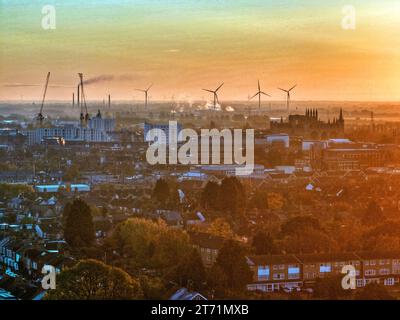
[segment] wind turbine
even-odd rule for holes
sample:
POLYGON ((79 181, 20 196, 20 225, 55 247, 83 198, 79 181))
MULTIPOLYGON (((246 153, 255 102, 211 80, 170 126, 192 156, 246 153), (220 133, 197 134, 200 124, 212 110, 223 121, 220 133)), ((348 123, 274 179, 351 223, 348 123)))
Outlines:
POLYGON ((287 111, 289 114, 290 100, 290 93, 297 85, 297 84, 295 85, 291 88, 287 90, 286 89, 278 88, 278 89, 287 93, 286 101, 287 107, 287 111))
POLYGON ((215 111, 216 109, 216 105, 217 101, 219 105, 219 102, 217 93, 220 88, 225 84, 223 82, 219 87, 214 90, 207 89, 203 89, 203 90, 208 92, 213 93, 213 105, 215 111))
POLYGON ((136 91, 144 92, 145 94, 145 107, 147 110, 148 100, 148 92, 151 88, 153 85, 152 83, 148 88, 144 90, 145 89, 136 89, 136 91))
POLYGON ((250 100, 257 96, 258 94, 258 101, 259 109, 260 111, 261 103, 261 95, 265 95, 266 96, 271 97, 270 95, 262 91, 261 92, 260 82, 258 79, 258 92, 251 97, 250 100))

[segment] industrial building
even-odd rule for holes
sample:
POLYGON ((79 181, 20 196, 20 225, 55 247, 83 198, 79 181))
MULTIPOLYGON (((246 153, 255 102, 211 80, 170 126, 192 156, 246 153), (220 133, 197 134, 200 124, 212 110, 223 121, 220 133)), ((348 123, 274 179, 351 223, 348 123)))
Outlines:
POLYGON ((89 120, 87 126, 83 126, 78 123, 62 125, 54 127, 40 127, 30 130, 26 130, 22 132, 27 136, 27 141, 28 145, 41 144, 47 138, 53 138, 55 137, 64 139, 66 143, 71 142, 90 142, 94 143, 99 142, 113 142, 114 138, 111 134, 115 129, 115 118, 103 118, 99 110, 97 115, 89 120))

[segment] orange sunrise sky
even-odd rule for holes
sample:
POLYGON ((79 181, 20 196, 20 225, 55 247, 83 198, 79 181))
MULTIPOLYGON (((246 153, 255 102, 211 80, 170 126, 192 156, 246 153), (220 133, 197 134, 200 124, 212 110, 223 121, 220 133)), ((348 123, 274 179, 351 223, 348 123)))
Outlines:
POLYGON ((220 93, 220 100, 245 100, 256 91, 258 78, 264 91, 272 95, 272 100, 284 100, 284 94, 276 89, 299 84, 292 97, 297 100, 343 100, 394 101, 400 99, 400 2, 395 0, 351 0, 356 12, 356 30, 342 29, 343 7, 348 1, 262 1, 258 0, 216 1, 207 0, 145 1, 120 1, 108 0, 84 2, 72 0, 58 1, 2 1, 0 3, 0 100, 39 100, 47 71, 52 73, 47 99, 69 100, 78 81, 77 72, 83 72, 86 79, 99 77, 104 80, 86 86, 87 100, 103 99, 109 92, 117 100, 141 99, 142 95, 134 90, 154 84, 151 95, 152 100, 180 99, 197 99, 208 98, 201 88, 215 88, 222 82, 226 82, 220 93), (44 30, 41 26, 42 6, 51 3, 56 9, 56 30, 44 30))

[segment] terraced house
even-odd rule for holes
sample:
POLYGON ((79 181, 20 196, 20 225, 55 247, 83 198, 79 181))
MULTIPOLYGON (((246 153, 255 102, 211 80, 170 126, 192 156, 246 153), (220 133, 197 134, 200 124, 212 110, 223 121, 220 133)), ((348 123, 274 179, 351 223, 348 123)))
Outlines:
POLYGON ((18 240, 7 237, 0 240, 0 267, 3 266, 13 274, 18 275, 27 275, 32 279, 42 278, 42 268, 46 265, 50 265, 54 267, 58 273, 66 266, 70 266, 74 263, 73 259, 60 253, 58 250, 50 250, 45 242, 43 245, 34 245, 30 242, 26 240, 18 240))
POLYGON ((356 253, 322 254, 268 255, 248 256, 247 259, 248 264, 253 273, 253 281, 247 285, 248 290, 253 291, 273 292, 283 289, 291 290, 304 287, 311 287, 318 278, 325 278, 340 275, 343 267, 346 265, 352 265, 356 271, 356 287, 362 287, 370 283, 380 283, 389 286, 391 286, 399 283, 400 273, 400 252, 360 252, 356 253))

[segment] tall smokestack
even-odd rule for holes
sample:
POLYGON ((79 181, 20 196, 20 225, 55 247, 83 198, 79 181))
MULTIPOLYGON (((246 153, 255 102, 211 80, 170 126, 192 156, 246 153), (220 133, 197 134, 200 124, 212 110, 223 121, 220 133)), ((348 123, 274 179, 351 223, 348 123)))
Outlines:
POLYGON ((78 85, 77 90, 77 105, 79 109, 80 103, 80 85, 78 85))
POLYGON ((108 98, 108 107, 110 110, 111 106, 111 96, 109 93, 108 98))

